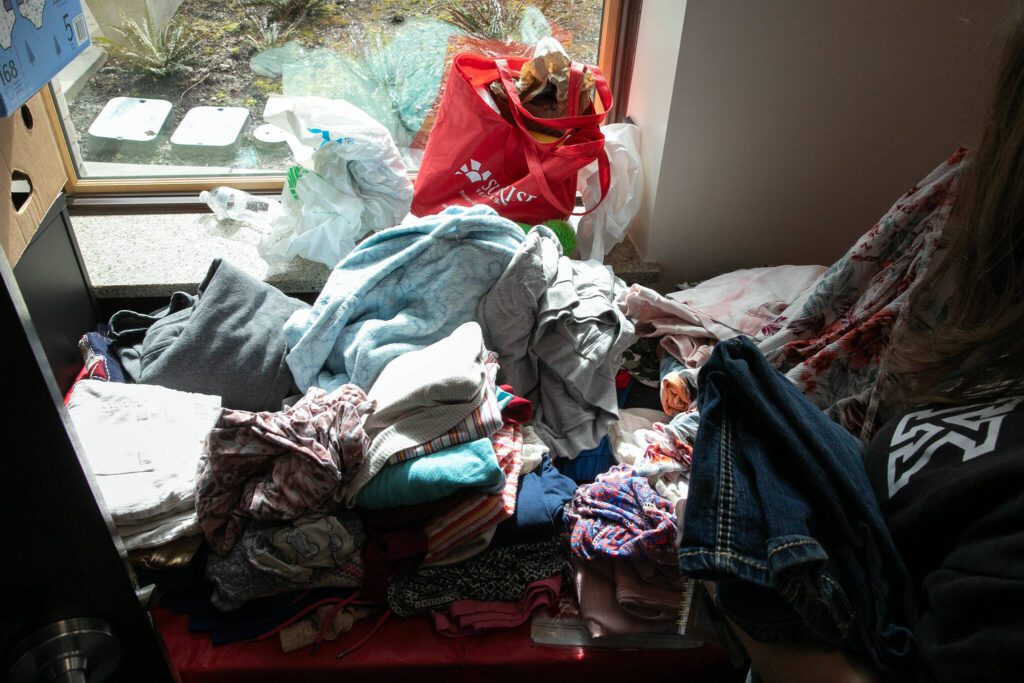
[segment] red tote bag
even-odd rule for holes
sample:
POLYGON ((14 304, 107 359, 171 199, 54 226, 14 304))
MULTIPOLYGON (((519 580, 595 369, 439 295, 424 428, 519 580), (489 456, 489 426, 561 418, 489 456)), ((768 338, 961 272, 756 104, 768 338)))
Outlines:
MULTIPOLYGON (((612 104, 611 92, 599 68, 587 67, 595 76, 596 91, 603 107, 602 113, 579 115, 576 110, 579 97, 570 97, 568 117, 552 119, 534 118, 522 105, 513 81, 526 58, 495 59, 462 53, 455 58, 433 130, 430 135, 414 188, 412 213, 419 216, 437 213, 449 206, 491 205, 501 216, 535 225, 551 219, 565 219, 574 211, 578 170, 597 159, 603 200, 611 176, 600 126, 612 104), (476 90, 498 80, 502 82, 515 123, 509 122, 483 100, 476 90), (554 142, 540 142, 524 126, 526 120, 564 132, 554 142)), ((570 74, 569 93, 577 93, 584 66, 573 62, 570 74)))

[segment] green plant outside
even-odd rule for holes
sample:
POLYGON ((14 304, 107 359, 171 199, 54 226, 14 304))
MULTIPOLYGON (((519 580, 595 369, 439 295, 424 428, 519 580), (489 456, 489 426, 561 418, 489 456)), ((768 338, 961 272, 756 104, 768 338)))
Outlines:
POLYGON ((178 14, 163 30, 158 30, 148 10, 142 25, 122 12, 122 27, 106 27, 120 34, 124 40, 124 45, 99 37, 96 42, 103 46, 121 69, 146 73, 161 77, 191 73, 200 60, 202 44, 201 38, 190 31, 178 14))

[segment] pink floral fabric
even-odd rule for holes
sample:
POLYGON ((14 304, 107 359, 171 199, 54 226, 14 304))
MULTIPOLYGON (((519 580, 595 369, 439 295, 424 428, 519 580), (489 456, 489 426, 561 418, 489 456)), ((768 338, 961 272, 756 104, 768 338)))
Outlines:
POLYGON ((196 509, 200 525, 209 544, 218 554, 227 555, 241 535, 247 519, 268 520, 293 520, 306 515, 328 513, 341 502, 344 476, 360 466, 369 443, 363 427, 375 404, 356 385, 344 385, 329 394, 322 389, 312 388, 293 406, 281 412, 254 412, 224 409, 208 438, 198 467, 196 509))
POLYGON ((644 433, 643 438, 647 444, 642 463, 635 464, 634 469, 646 476, 659 475, 672 472, 689 472, 691 467, 693 449, 688 440, 673 429, 671 424, 654 423, 651 429, 644 433))
POLYGON ((717 342, 739 335, 760 336, 765 325, 773 320, 815 283, 826 268, 819 266, 797 266, 785 265, 732 271, 707 280, 693 287, 663 296, 653 290, 635 284, 620 295, 617 302, 621 310, 630 318, 636 321, 635 329, 638 336, 658 338, 661 347, 688 368, 698 368, 707 360, 717 342))
POLYGON ((872 415, 878 408, 877 383, 881 359, 890 342, 892 329, 911 291, 946 245, 942 235, 950 216, 961 172, 967 162, 967 151, 962 148, 899 199, 888 212, 821 276, 813 290, 766 327, 771 334, 757 345, 770 363, 781 371, 813 402, 849 431, 868 441, 876 427, 872 415))

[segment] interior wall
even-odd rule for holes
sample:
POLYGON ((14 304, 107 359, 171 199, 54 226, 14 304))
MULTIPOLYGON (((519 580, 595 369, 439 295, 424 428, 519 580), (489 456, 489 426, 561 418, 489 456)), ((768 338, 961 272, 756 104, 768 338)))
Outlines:
POLYGON ((654 207, 666 143, 677 66, 687 0, 648 0, 642 5, 627 114, 641 127, 640 150, 644 168, 645 194, 636 218, 630 230, 630 237, 640 254, 645 254, 649 235, 648 228, 654 224, 654 207))
POLYGON ((630 235, 641 254, 662 266, 662 288, 743 267, 789 263, 832 263, 902 194, 959 146, 973 144, 980 129, 1009 0, 776 0, 687 0, 681 31, 668 35, 680 4, 669 0, 649 0, 644 5, 632 93, 647 93, 630 102, 630 114, 641 126, 645 137, 665 135, 661 153, 644 159, 649 179, 645 205, 630 235), (665 65, 656 50, 642 49, 651 40, 679 44, 676 65, 665 65), (661 112, 650 103, 669 99, 661 112))

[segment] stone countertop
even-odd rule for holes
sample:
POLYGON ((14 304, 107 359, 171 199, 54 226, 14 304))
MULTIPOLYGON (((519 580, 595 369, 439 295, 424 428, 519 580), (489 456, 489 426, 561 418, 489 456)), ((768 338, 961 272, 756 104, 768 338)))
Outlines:
POLYGON ((315 293, 320 291, 329 274, 329 269, 324 265, 297 258, 285 264, 271 266, 258 254, 257 247, 261 234, 258 229, 233 221, 218 222, 212 213, 200 214, 72 216, 72 223, 92 285, 98 298, 132 298, 168 296, 176 291, 194 293, 207 272, 212 259, 222 257, 252 275, 278 287, 289 294, 315 293))
MULTIPOLYGON (((261 234, 258 229, 233 221, 218 222, 212 213, 197 214, 158 214, 87 216, 72 216, 72 224, 96 296, 101 299, 157 297, 169 296, 176 291, 195 292, 213 259, 220 257, 289 294, 319 293, 331 272, 326 266, 298 258, 284 264, 269 266, 258 253, 257 247, 261 234)), ((643 262, 628 239, 614 249, 605 260, 625 282, 654 286, 660 273, 657 264, 643 262)))

